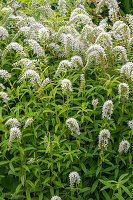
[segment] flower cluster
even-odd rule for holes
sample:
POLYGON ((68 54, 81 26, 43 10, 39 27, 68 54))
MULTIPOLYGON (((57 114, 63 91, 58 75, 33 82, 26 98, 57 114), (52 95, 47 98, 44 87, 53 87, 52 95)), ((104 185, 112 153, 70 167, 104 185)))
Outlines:
POLYGON ((10 133, 9 142, 9 147, 11 147, 12 142, 16 139, 21 139, 21 132, 19 128, 15 127, 14 127, 10 129, 10 133))
POLYGON ((107 150, 108 144, 109 138, 110 140, 110 134, 109 130, 105 129, 101 130, 103 131, 100 131, 99 135, 99 139, 98 144, 99 149, 103 150, 103 149, 107 150))
POLYGON ((80 95, 82 93, 85 86, 85 77, 84 73, 80 75, 80 86, 78 95, 80 95))
POLYGON ((59 76, 59 74, 64 73, 66 73, 68 69, 70 69, 72 66, 71 62, 67 60, 63 60, 60 62, 55 74, 55 77, 59 76))
POLYGON ((127 153, 130 147, 130 143, 126 140, 122 140, 124 141, 120 142, 119 146, 118 151, 120 154, 124 152, 125 153, 127 153))
POLYGON ((63 94, 68 94, 68 93, 73 91, 71 81, 68 79, 64 79, 62 80, 61 81, 61 85, 63 94))
POLYGON ((74 184, 79 184, 80 182, 80 177, 78 173, 79 172, 72 172, 69 174, 70 186, 72 189, 74 186, 74 184))
POLYGON ((11 74, 7 72, 9 71, 1 69, 0 70, 0 75, 2 79, 6 80, 10 78, 11 78, 11 74))
POLYGON ((90 65, 92 62, 93 61, 97 64, 95 65, 103 64, 101 65, 105 65, 106 57, 105 51, 104 50, 100 45, 94 44, 95 45, 91 45, 87 51, 86 55, 87 53, 87 60, 86 67, 90 65))
POLYGON ((123 97, 127 99, 129 98, 129 85, 125 83, 120 83, 118 87, 119 99, 121 99, 123 97))
POLYGON ((45 57, 45 53, 43 48, 40 46, 38 42, 32 39, 28 40, 25 40, 29 45, 33 51, 34 54, 37 54, 37 57, 45 57))
POLYGON ((131 62, 127 62, 126 64, 122 66, 120 72, 121 76, 125 76, 124 75, 128 78, 126 79, 131 79, 131 77, 133 70, 133 63, 131 62))
POLYGON ((104 104, 103 107, 102 112, 102 116, 103 120, 104 118, 108 120, 112 119, 111 118, 111 116, 113 112, 113 102, 111 100, 107 100, 104 104))
POLYGON ((99 103, 98 99, 93 99, 92 102, 92 104, 94 108, 95 111, 98 103, 99 103))
POLYGON ((4 92, 0 92, 0 96, 3 100, 6 104, 9 100, 8 94, 4 92))
POLYGON ((37 71, 31 70, 30 69, 26 71, 22 74, 20 80, 19 78, 19 82, 25 81, 24 80, 29 78, 31 82, 32 85, 35 86, 36 82, 39 86, 40 84, 40 77, 38 73, 36 72, 37 71))
POLYGON ((3 90, 7 88, 1 83, 0 82, 0 88, 3 90))
POLYGON ((28 118, 25 123, 24 128, 24 129, 31 125, 32 122, 34 121, 33 118, 28 118))
POLYGON ((83 66, 82 58, 79 56, 73 56, 71 59, 71 63, 72 67, 73 67, 77 70, 82 70, 83 66))
POLYGON ((18 127, 21 127, 21 125, 19 121, 15 118, 10 118, 5 124, 7 126, 16 127, 20 128, 18 127))
POLYGON ((118 60, 127 61, 127 57, 126 50, 123 46, 117 46, 113 48, 112 51, 115 57, 118 55, 118 60))
POLYGON ((79 129, 79 125, 76 119, 72 118, 70 118, 66 120, 66 124, 69 129, 71 130, 72 134, 75 133, 78 135, 80 135, 81 134, 79 129))
POLYGON ((3 41, 4 40, 9 37, 8 31, 6 30, 7 29, 1 26, 0 27, 0 37, 3 41))
POLYGON ((132 120, 128 122, 128 126, 129 126, 132 132, 133 135, 133 120, 132 120))
POLYGON ((45 88, 47 84, 48 85, 49 84, 51 80, 49 79, 51 78, 47 78, 42 82, 41 87, 41 88, 45 88))
POLYGON ((7 45, 2 54, 2 59, 3 61, 5 57, 8 52, 12 49, 19 53, 21 57, 26 57, 26 53, 24 51, 23 47, 19 44, 17 42, 13 42, 11 43, 8 45, 7 45))
POLYGON ((58 196, 54 196, 50 199, 53 200, 60 200, 62 199, 58 196))

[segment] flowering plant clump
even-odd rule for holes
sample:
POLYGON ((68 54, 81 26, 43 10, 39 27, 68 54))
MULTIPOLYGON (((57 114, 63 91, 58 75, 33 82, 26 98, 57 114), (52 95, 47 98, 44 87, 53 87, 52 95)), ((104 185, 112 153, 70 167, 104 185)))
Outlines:
POLYGON ((126 15, 121 9, 121 5, 126 9, 129 7, 130 1, 104 0, 44 0, 40 1, 36 0, 5 0, 0 3, 0 91, 0 200, 10 199, 31 200, 117 200, 129 200, 133 199, 133 164, 132 160, 133 154, 133 18, 131 7, 126 15))

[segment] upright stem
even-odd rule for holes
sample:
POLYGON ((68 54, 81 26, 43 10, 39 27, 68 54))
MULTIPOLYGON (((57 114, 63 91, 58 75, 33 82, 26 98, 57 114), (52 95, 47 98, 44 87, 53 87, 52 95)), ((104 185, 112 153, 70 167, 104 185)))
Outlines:
POLYGON ((69 110, 69 94, 67 92, 67 118, 68 120, 69 110))

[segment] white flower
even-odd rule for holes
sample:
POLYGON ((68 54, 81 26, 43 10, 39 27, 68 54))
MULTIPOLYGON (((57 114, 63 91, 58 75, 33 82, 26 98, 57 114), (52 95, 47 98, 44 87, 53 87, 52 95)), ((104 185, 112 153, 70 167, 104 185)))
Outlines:
POLYGON ((11 146, 12 142, 16 139, 21 139, 21 132, 19 128, 15 127, 14 127, 10 129, 10 133, 9 142, 9 148, 11 146))
POLYGON ((105 66, 106 56, 104 49, 99 45, 95 44, 93 45, 91 45, 87 51, 86 55, 87 53, 87 62, 85 68, 93 62, 91 61, 95 61, 96 65, 100 65, 99 64, 103 65, 104 64, 105 66))
POLYGON ((30 158, 27 163, 28 164, 32 164, 37 160, 34 158, 30 158))
POLYGON ((30 27, 24 26, 25 27, 21 27, 12 40, 13 41, 14 41, 19 37, 21 37, 19 36, 23 34, 25 38, 26 37, 27 37, 29 33, 30 29, 30 27))
POLYGON ((37 54, 37 57, 44 57, 45 55, 44 49, 41 47, 39 43, 32 39, 28 40, 25 40, 29 45, 33 51, 34 54, 37 54))
POLYGON ((133 130, 133 120, 132 120, 128 122, 128 126, 132 129, 130 130, 133 130))
POLYGON ((5 124, 6 126, 17 127, 21 127, 21 125, 19 121, 15 118, 10 118, 5 124))
POLYGON ((79 129, 79 125, 76 119, 72 118, 70 118, 66 120, 66 124, 71 131, 73 135, 73 133, 76 133, 78 135, 80 135, 81 134, 79 129))
POLYGON ((2 59, 3 61, 5 57, 8 52, 12 49, 19 53, 21 55, 19 56, 26 57, 26 55, 22 46, 16 42, 14 42, 10 43, 9 45, 7 45, 2 54, 2 59))
POLYGON ((66 0, 59 0, 58 3, 61 17, 62 15, 65 16, 66 16, 67 11, 66 0))
POLYGON ((127 14, 126 17, 127 18, 129 23, 133 33, 133 15, 129 14, 127 14))
POLYGON ((7 88, 1 83, 0 82, 0 88, 3 90, 7 88))
POLYGON ((111 118, 111 116, 113 112, 113 102, 111 100, 107 100, 104 104, 102 110, 102 116, 103 120, 105 118, 108 120, 112 119, 111 118))
POLYGON ((80 177, 78 173, 76 172, 72 172, 69 174, 70 186, 72 189, 74 186, 74 184, 79 184, 80 182, 80 177))
POLYGON ((13 9, 12 8, 8 6, 9 7, 3 7, 1 10, 2 13, 12 13, 13 11, 13 9))
POLYGON ((133 70, 131 73, 131 81, 133 81, 133 70))
POLYGON ((119 99, 121 99, 121 97, 125 97, 127 100, 129 97, 129 85, 125 83, 120 83, 118 87, 119 99))
POLYGON ((4 92, 0 92, 0 96, 3 100, 6 104, 7 103, 9 99, 8 94, 4 92))
POLYGON ((47 87, 45 86, 49 84, 51 80, 49 79, 51 78, 47 78, 42 82, 41 87, 43 88, 47 87))
POLYGON ((96 11, 97 13, 100 12, 102 7, 107 6, 108 8, 109 14, 109 18, 112 22, 113 21, 118 19, 118 15, 119 9, 118 4, 116 0, 100 0, 97 6, 97 10, 96 11))
POLYGON ((36 67, 34 66, 40 62, 37 60, 32 60, 25 58, 23 59, 22 59, 14 63, 13 62, 13 67, 16 67, 20 65, 20 66, 24 67, 23 72, 29 69, 32 70, 36 67))
POLYGON ((91 43, 93 34, 93 30, 94 30, 92 26, 86 25, 85 25, 82 30, 81 33, 81 39, 88 43, 91 43))
POLYGON ((70 70, 72 66, 70 61, 66 60, 64 60, 60 62, 55 74, 55 77, 59 75, 61 73, 66 73, 69 68, 70 70))
POLYGON ((49 38, 49 32, 47 28, 43 27, 44 28, 39 29, 38 34, 40 41, 46 42, 49 38))
POLYGON ((126 50, 123 46, 117 46, 113 48, 112 51, 115 57, 118 55, 119 56, 118 59, 124 61, 122 60, 127 61, 127 57, 126 50))
POLYGON ((122 21, 116 21, 114 24, 112 29, 112 33, 114 37, 117 41, 122 40, 129 40, 130 38, 130 30, 128 26, 129 25, 127 25, 122 21))
POLYGON ((129 80, 131 77, 131 75, 133 71, 133 63, 131 62, 127 62, 123 67, 122 65, 120 72, 121 76, 125 75, 129 80))
POLYGON ((62 199, 58 196, 54 196, 50 199, 53 200, 60 200, 62 199))
POLYGON ((80 87, 78 95, 80 95, 81 91, 82 93, 85 86, 85 76, 86 75, 82 74, 80 76, 80 87))
POLYGON ((8 32, 4 27, 0 26, 0 38, 1 36, 2 40, 6 40, 4 39, 8 38, 9 35, 8 32))
POLYGON ((92 104, 94 108, 95 111, 98 103, 99 103, 98 99, 93 99, 92 102, 92 104))
POLYGON ((0 75, 2 79, 6 80, 10 78, 11 78, 11 74, 7 72, 9 71, 1 69, 0 70, 0 75))
POLYGON ((121 153, 123 153, 121 152, 127 153, 130 147, 130 143, 126 140, 123 140, 119 145, 119 147, 118 152, 121 153))
POLYGON ((68 79, 65 79, 61 80, 61 85, 63 94, 67 94, 68 92, 72 92, 73 91, 71 81, 68 79))
POLYGON ((36 71, 32 70, 28 70, 24 72, 19 80, 19 82, 21 82, 28 78, 29 78, 33 86, 34 86, 36 82, 39 86, 40 84, 40 77, 38 73, 36 71))
POLYGON ((64 43, 66 56, 69 57, 72 55, 74 48, 75 39, 74 38, 71 34, 68 34, 64 35, 64 43))
POLYGON ((83 64, 82 59, 80 56, 73 56, 71 59, 71 63, 72 67, 73 67, 77 70, 79 70, 83 68, 83 64))
POLYGON ((99 149, 103 149, 103 147, 106 151, 108 146, 108 141, 110 138, 110 134, 109 130, 105 129, 104 129, 102 130, 101 130, 99 134, 99 138, 98 145, 99 149))
POLYGON ((34 121, 33 118, 28 118, 25 123, 24 128, 24 129, 28 127, 30 125, 32 125, 30 124, 34 121))
POLYGON ((95 43, 100 45, 101 46, 105 49, 112 48, 112 39, 110 34, 105 32, 102 32, 102 34, 101 32, 97 38, 95 43))

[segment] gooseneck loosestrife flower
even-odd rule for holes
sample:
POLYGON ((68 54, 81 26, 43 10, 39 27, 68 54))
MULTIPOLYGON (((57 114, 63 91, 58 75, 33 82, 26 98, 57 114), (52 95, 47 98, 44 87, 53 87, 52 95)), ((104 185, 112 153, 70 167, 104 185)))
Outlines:
POLYGON ((109 130, 105 129, 104 129, 102 130, 101 130, 99 134, 99 138, 98 145, 99 149, 103 151, 104 149, 107 150, 108 144, 108 142, 110 138, 110 134, 109 130))
POLYGON ((21 132, 19 128, 15 127, 14 127, 10 129, 10 133, 9 142, 10 143, 8 144, 10 149, 12 142, 16 139, 21 139, 21 132))
POLYGON ((113 104, 112 100, 109 100, 105 102, 102 109, 102 118, 105 119, 110 120, 111 118, 112 113, 113 115, 113 104))
POLYGON ((69 129, 71 130, 72 134, 77 133, 75 134, 80 135, 81 134, 79 129, 79 125, 76 119, 72 118, 70 118, 66 120, 66 124, 69 129))
POLYGON ((92 103, 94 109, 95 111, 98 103, 99 103, 98 99, 94 99, 93 98, 92 103))
POLYGON ((36 82, 39 86, 41 84, 40 81, 40 77, 38 73, 36 71, 32 70, 28 69, 30 70, 25 71, 21 76, 19 80, 19 82, 22 82, 26 79, 30 79, 32 85, 35 86, 36 82))
POLYGON ((120 154, 124 153, 122 152, 127 153, 130 147, 130 143, 126 140, 122 140, 124 141, 120 142, 118 150, 118 151, 120 154))
POLYGON ((133 136, 133 120, 132 120, 128 122, 128 125, 130 128, 133 136))
POLYGON ((126 64, 122 66, 120 70, 120 74, 121 76, 125 76, 127 79, 131 79, 131 77, 133 70, 133 63, 131 62, 127 62, 126 64))
POLYGON ((34 121, 33 118, 28 118, 25 123, 24 128, 24 129, 31 125, 32 122, 34 121))
POLYGON ((70 186, 72 189, 74 186, 74 184, 79 184, 80 182, 80 177, 78 173, 79 172, 74 172, 76 171, 72 172, 69 174, 70 186))
POLYGON ((122 98, 126 98, 128 101, 129 95, 129 85, 126 83, 120 83, 118 87, 119 99, 120 100, 122 98))
POLYGON ((1 100, 2 98, 5 103, 6 103, 10 100, 7 93, 3 92, 0 92, 0 93, 1 100))
POLYGON ((62 93, 64 94, 68 94, 68 93, 73 91, 71 81, 68 79, 64 79, 62 80, 61 81, 62 93))
POLYGON ((24 51, 23 47, 19 44, 17 42, 13 42, 11 43, 8 45, 7 45, 2 54, 2 62, 4 60, 7 53, 12 49, 16 51, 16 52, 20 54, 21 57, 26 57, 26 53, 24 51))
POLYGON ((62 199, 58 196, 54 196, 50 199, 53 200, 60 200, 62 199))
POLYGON ((18 127, 21 127, 21 125, 19 121, 15 118, 10 118, 5 124, 7 126, 16 127, 20 128, 18 127))
POLYGON ((0 77, 6 81, 11 78, 11 74, 7 72, 9 71, 1 69, 0 70, 0 77))

